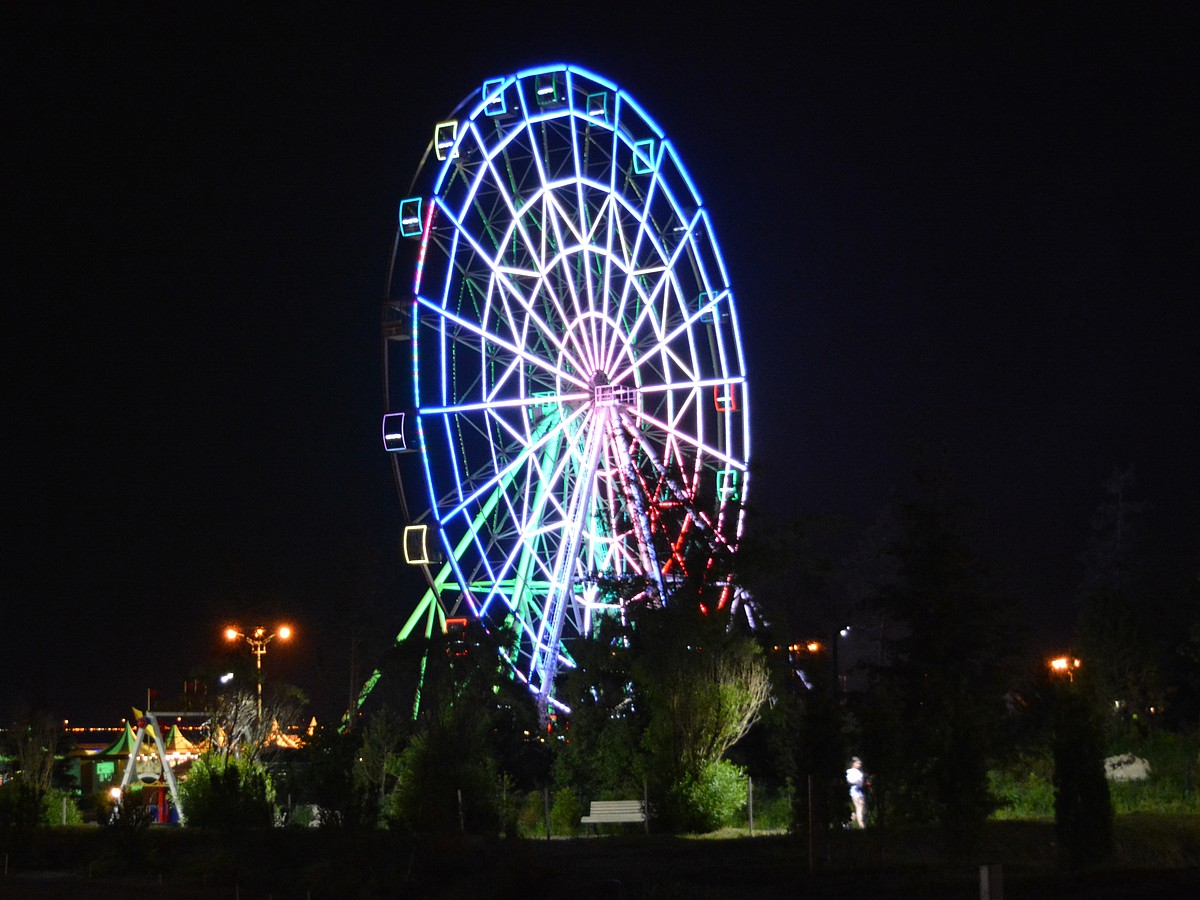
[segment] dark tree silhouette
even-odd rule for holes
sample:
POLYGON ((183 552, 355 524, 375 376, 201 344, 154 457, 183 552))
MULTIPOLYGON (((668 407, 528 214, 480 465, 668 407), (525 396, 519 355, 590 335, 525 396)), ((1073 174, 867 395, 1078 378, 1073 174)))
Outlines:
POLYGON ((1104 766, 1104 729, 1100 704, 1091 689, 1086 670, 1073 680, 1060 679, 1054 690, 1054 731, 1053 742, 1056 831, 1061 865, 1074 869, 1097 864, 1107 860, 1113 853, 1113 811, 1104 766))
POLYGON ((967 850, 977 839, 994 803, 987 790, 987 770, 1002 720, 1006 673, 1015 653, 1015 628, 989 584, 968 539, 969 507, 955 496, 944 468, 919 469, 913 491, 898 503, 897 535, 888 548, 895 577, 877 586, 871 606, 893 622, 892 636, 883 643, 883 660, 873 671, 872 689, 862 705, 864 754, 874 768, 888 814, 902 820, 939 822, 951 851, 967 850))
POLYGON ((1140 518, 1147 504, 1139 498, 1134 472, 1132 468, 1115 471, 1104 484, 1105 497, 1098 506, 1091 523, 1092 531, 1082 559, 1083 573, 1080 590, 1081 607, 1075 650, 1084 661, 1092 687, 1114 713, 1114 726, 1145 727, 1150 709, 1162 709, 1165 690, 1159 660, 1161 656, 1148 636, 1138 612, 1147 606, 1149 590, 1138 566, 1142 542, 1140 518))

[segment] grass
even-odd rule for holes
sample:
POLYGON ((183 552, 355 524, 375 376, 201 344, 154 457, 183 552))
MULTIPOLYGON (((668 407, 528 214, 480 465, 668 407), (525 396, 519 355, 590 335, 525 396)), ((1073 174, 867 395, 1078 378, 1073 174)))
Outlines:
POLYGON ((541 840, 489 840, 457 836, 407 836, 384 832, 346 833, 316 830, 284 829, 231 835, 194 830, 154 829, 132 837, 95 827, 41 829, 21 836, 0 834, 0 849, 8 855, 10 875, 0 883, 0 897, 27 900, 126 896, 147 889, 166 891, 176 900, 235 898, 241 900, 342 897, 507 898, 534 893, 568 897, 688 898, 808 896, 813 897, 933 898, 978 896, 978 864, 1001 863, 1010 897, 1167 897, 1200 895, 1200 817, 1138 815, 1117 818, 1118 857, 1103 870, 1066 876, 1057 871, 1051 822, 993 822, 988 827, 985 845, 971 857, 948 861, 939 852, 937 839, 928 830, 837 832, 816 853, 810 873, 807 844, 782 834, 695 839, 635 834, 596 838, 541 840))

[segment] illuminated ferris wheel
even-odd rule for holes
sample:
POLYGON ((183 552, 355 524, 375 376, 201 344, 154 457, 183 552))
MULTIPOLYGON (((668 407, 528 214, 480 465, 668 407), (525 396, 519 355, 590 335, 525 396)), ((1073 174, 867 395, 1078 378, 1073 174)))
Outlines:
POLYGON ((691 601, 732 616, 740 605, 733 563, 743 523, 750 443, 747 377, 733 294, 708 213, 673 144, 629 94, 596 74, 572 65, 550 65, 486 81, 436 128, 410 197, 403 201, 384 320, 386 390, 385 445, 391 451, 406 517, 405 556, 424 570, 429 590, 400 635, 469 617, 506 625, 508 663, 548 709, 557 672, 572 665, 571 642, 591 634, 601 616, 622 615, 633 605, 691 601))

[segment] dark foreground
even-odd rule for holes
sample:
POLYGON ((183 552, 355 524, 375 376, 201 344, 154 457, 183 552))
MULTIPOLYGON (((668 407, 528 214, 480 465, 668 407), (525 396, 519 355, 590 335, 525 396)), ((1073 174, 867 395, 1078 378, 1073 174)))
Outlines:
POLYGON ((1192 819, 1137 818, 1118 822, 1118 857, 1101 869, 1071 874, 1056 870, 1052 826, 1039 823, 995 823, 988 834, 987 849, 971 857, 948 862, 938 851, 930 835, 918 833, 842 833, 810 863, 807 844, 790 837, 692 839, 638 835, 548 841, 504 841, 290 830, 234 835, 172 829, 131 832, 95 828, 49 829, 25 835, 0 835, 9 874, 0 876, 0 898, 16 900, 127 900, 131 896, 165 896, 175 900, 322 900, 326 898, 687 898, 691 900, 714 898, 978 898, 980 862, 1002 864, 1005 898, 1192 898, 1200 896, 1200 822, 1192 819))

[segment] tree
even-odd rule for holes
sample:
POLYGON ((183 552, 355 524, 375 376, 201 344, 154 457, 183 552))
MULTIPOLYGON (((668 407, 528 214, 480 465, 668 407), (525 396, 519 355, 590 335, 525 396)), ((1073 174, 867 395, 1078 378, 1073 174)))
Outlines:
POLYGON ((1094 689, 1108 704, 1120 724, 1142 727, 1151 708, 1162 709, 1165 692, 1163 675, 1159 663, 1161 655, 1148 639, 1139 617, 1139 610, 1148 605, 1149 591, 1137 565, 1141 545, 1140 518, 1146 504, 1139 499, 1134 469, 1115 470, 1104 484, 1105 497, 1099 504, 1091 522, 1092 532, 1082 558, 1083 572, 1080 590, 1081 607, 1075 651, 1085 660, 1094 689))
POLYGON ((0 788, 0 825, 20 827, 32 827, 47 821, 45 800, 51 790, 55 768, 56 756, 62 733, 58 720, 48 713, 26 711, 19 715, 8 732, 8 750, 13 757, 14 779, 0 788))
POLYGON ((624 799, 641 796, 646 772, 641 743, 646 726, 646 709, 633 687, 632 630, 628 623, 613 616, 601 620, 593 637, 574 646, 575 667, 560 676, 560 698, 570 709, 569 723, 554 762, 554 776, 556 784, 574 789, 580 802, 595 799, 624 799))
POLYGON ((258 697, 256 691, 245 689, 234 689, 217 695, 212 713, 211 726, 215 751, 225 759, 237 756, 250 761, 257 761, 271 749, 270 738, 277 726, 284 726, 297 720, 308 700, 300 690, 288 685, 273 685, 265 691, 262 704, 262 716, 258 715, 258 697))
POLYGON ((764 653, 750 636, 728 629, 723 617, 702 613, 696 606, 680 601, 664 607, 628 608, 625 620, 602 619, 593 639, 575 648, 576 667, 562 679, 562 698, 572 711, 555 767, 558 786, 572 788, 581 799, 623 799, 640 795, 646 782, 651 793, 652 823, 665 830, 706 831, 717 827, 746 800, 745 775, 724 756, 757 722, 772 685, 764 653))
POLYGON ((649 708, 648 742, 683 772, 696 772, 724 757, 725 753, 749 732, 770 693, 770 676, 760 648, 751 638, 724 629, 720 622, 679 605, 668 609, 643 611, 638 617, 638 643, 642 646, 632 670, 649 708))
POLYGON ((704 615, 681 603, 662 609, 640 611, 635 620, 632 674, 637 691, 645 704, 647 718, 643 746, 647 752, 650 786, 657 799, 656 813, 662 826, 684 831, 707 831, 716 827, 745 800, 744 776, 723 758, 754 726, 771 691, 770 675, 762 650, 751 637, 726 628, 716 616, 704 615))
POLYGON ((1096 697, 1086 668, 1072 680, 1060 680, 1054 687, 1054 733, 1053 740, 1055 807, 1055 823, 1061 864, 1067 868, 1075 869, 1100 863, 1111 857, 1113 850, 1113 810, 1104 765, 1104 728, 1100 703, 1096 697))
POLYGON ((971 847, 995 803, 988 793, 987 766, 1003 716, 1004 672, 1014 652, 1014 632, 967 538, 968 507, 955 496, 944 468, 919 468, 912 493, 898 503, 898 533, 887 550, 894 561, 894 578, 876 587, 872 606, 898 626, 883 648, 887 659, 874 670, 871 695, 862 709, 864 724, 864 754, 879 776, 890 813, 907 820, 939 822, 952 852, 971 847))
POLYGON ((413 726, 413 736, 395 761, 396 782, 384 812, 393 826, 419 831, 495 834, 502 825, 499 797, 505 784, 529 786, 532 781, 544 778, 548 764, 536 722, 536 710, 526 687, 515 682, 502 662, 498 647, 511 645, 512 636, 505 627, 489 631, 480 622, 471 622, 462 631, 434 635, 427 643, 419 714, 413 726))

